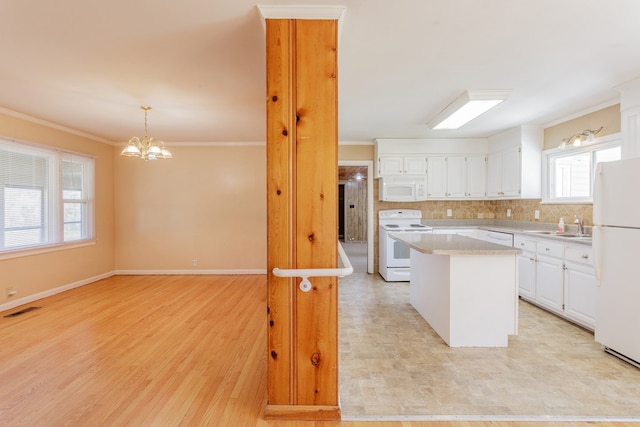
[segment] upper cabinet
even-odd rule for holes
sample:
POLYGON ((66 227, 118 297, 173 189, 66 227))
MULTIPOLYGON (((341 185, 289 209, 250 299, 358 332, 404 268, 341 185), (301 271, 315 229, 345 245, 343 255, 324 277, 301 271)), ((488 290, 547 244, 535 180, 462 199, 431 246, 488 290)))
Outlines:
POLYGON ((489 154, 487 158, 487 196, 491 198, 516 198, 520 197, 521 188, 520 183, 521 151, 520 147, 513 147, 498 152, 489 154))
POLYGON ((487 188, 486 184, 487 180, 487 157, 484 155, 470 155, 466 157, 466 198, 478 199, 487 197, 487 188))
POLYGON ((457 200, 468 199, 480 199, 486 197, 485 176, 485 155, 471 155, 467 156, 459 155, 451 156, 429 156, 427 160, 428 175, 427 184, 427 198, 432 199, 453 199, 457 200))
POLYGON ((426 140, 376 140, 375 155, 377 163, 376 178, 404 175, 418 175, 427 177, 427 199, 443 200, 541 198, 541 169, 543 138, 543 131, 541 127, 533 126, 522 126, 504 132, 489 138, 426 140))
POLYGON ((409 155, 405 156, 395 155, 380 155, 378 159, 377 177, 386 176, 413 175, 425 175, 427 172, 427 158, 423 155, 409 155))
POLYGON ((543 136, 543 128, 538 126, 520 126, 489 138, 489 153, 487 157, 487 197, 512 199, 517 198, 541 198, 541 175, 543 136))

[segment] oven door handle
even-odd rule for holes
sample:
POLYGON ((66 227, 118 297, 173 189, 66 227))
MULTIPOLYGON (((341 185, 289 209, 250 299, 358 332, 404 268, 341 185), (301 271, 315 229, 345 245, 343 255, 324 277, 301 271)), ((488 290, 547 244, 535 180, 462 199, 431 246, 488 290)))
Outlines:
POLYGON ((353 268, 340 242, 338 240, 338 252, 344 268, 326 268, 304 269, 281 269, 277 267, 273 268, 272 273, 278 277, 300 277, 302 279, 299 285, 300 289, 304 292, 309 292, 312 287, 309 277, 344 277, 353 273, 353 268))

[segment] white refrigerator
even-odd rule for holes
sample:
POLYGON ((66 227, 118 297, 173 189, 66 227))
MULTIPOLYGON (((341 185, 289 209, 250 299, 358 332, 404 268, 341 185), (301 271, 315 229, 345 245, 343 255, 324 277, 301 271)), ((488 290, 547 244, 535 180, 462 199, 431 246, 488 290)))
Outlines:
POLYGON ((605 350, 637 366, 640 364, 640 192, 637 188, 640 184, 640 157, 611 162, 599 163, 596 172, 594 192, 593 219, 594 223, 593 236, 594 265, 596 277, 596 299, 595 340, 604 346, 605 350))

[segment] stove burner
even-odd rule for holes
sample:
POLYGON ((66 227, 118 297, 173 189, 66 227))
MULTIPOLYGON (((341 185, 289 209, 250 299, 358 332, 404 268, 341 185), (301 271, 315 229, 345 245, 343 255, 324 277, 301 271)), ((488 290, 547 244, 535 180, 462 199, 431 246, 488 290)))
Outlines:
POLYGON ((410 227, 421 228, 426 228, 426 226, 421 224, 410 224, 410 227))
POLYGON ((388 224, 384 226, 387 226, 385 227, 392 228, 399 228, 399 225, 395 224, 388 224))

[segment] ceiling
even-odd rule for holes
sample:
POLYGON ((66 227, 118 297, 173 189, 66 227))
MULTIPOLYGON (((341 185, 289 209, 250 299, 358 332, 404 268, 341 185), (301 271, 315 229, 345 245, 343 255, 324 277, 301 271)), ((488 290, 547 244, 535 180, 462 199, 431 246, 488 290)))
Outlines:
MULTIPOLYGON (((577 113, 616 103, 620 95, 615 86, 640 76, 640 0, 620 0, 315 0, 307 1, 270 1, 269 5, 340 5, 346 7, 339 44, 339 141, 371 141, 376 138, 420 138, 485 137, 521 124, 548 124, 577 113), (509 100, 456 131, 432 131, 425 124, 465 89, 512 89, 509 100)), ((259 11, 252 0, 187 0, 160 3, 149 0, 59 0, 3 0, 0 6, 0 112, 16 112, 95 136, 106 142, 123 143, 134 135, 142 136, 144 115, 139 105, 148 104, 154 108, 149 113, 149 134, 169 143, 258 142, 265 141, 265 36, 259 11)))

